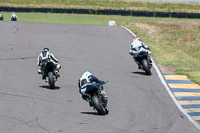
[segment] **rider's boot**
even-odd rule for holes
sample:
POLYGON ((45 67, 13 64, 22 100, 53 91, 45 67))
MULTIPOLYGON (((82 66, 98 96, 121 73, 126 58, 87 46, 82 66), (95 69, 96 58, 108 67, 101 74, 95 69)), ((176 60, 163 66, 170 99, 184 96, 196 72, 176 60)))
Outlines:
POLYGON ((42 72, 40 68, 38 71, 38 74, 42 74, 42 72))
POLYGON ((45 77, 45 82, 48 82, 48 77, 45 77))
POLYGON ((92 105, 92 101, 90 100, 88 100, 89 104, 90 107, 94 106, 92 105))
POLYGON ((42 77, 43 80, 46 79, 46 78, 43 74, 42 77))
POLYGON ((150 63, 152 63, 152 61, 149 55, 147 58, 150 63))
POLYGON ((39 69, 41 70, 38 70, 38 74, 42 74, 42 79, 44 80, 46 77, 43 70, 39 69))
POLYGON ((141 69, 141 65, 138 65, 138 69, 141 69))
POLYGON ((82 99, 86 101, 87 103, 88 101, 88 96, 87 95, 83 95, 82 93, 82 99))
POLYGON ((82 96, 83 100, 84 100, 89 103, 89 106, 92 107, 92 102, 88 96, 87 95, 83 95, 82 93, 82 96))
POLYGON ((135 60, 136 64, 138 65, 138 69, 141 69, 141 63, 139 61, 135 60))

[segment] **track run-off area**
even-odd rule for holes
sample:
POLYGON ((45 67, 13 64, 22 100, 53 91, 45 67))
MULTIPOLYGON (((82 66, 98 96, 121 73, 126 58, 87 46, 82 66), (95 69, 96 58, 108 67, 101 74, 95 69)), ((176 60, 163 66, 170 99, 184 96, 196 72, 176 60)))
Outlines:
POLYGON ((97 132, 114 133, 200 133, 199 129, 180 111, 162 84, 155 69, 152 68, 152 76, 146 76, 144 72, 138 69, 128 52, 130 44, 134 37, 124 28, 116 26, 112 27, 106 26, 71 25, 57 24, 28 23, 18 22, 0 22, 0 111, 0 132, 3 133, 80 133, 93 133, 97 132), (91 108, 87 102, 83 101, 78 89, 78 80, 85 70, 89 70, 98 78, 105 81, 110 81, 104 87, 109 97, 108 102, 108 106, 110 110, 109 114, 105 116, 100 116, 91 108), (37 65, 37 57, 44 47, 48 47, 58 60, 62 67, 60 71, 61 76, 56 83, 56 89, 49 89, 48 84, 43 81, 37 71, 39 68, 37 65))

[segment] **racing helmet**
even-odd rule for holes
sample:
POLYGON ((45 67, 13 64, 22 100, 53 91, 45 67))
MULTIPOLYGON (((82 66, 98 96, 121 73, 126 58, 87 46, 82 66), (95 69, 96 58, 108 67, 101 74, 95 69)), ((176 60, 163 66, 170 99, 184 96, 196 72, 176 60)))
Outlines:
POLYGON ((82 76, 83 77, 87 77, 93 74, 89 71, 85 71, 82 76))
POLYGON ((42 56, 45 58, 50 58, 50 53, 49 48, 44 48, 42 51, 42 56))
POLYGON ((43 48, 43 51, 49 51, 49 48, 43 48))
POLYGON ((134 40, 138 40, 141 41, 141 40, 137 35, 136 37, 135 35, 134 40))

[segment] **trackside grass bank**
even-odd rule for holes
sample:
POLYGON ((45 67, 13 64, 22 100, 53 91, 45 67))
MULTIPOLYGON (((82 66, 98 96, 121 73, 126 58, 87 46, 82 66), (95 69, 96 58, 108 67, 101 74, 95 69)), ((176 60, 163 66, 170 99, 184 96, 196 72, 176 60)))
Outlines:
MULTIPOLYGON (((93 15, 66 14, 62 14, 40 13, 17 13, 18 21, 27 22, 55 23, 66 24, 72 24, 95 25, 108 25, 108 20, 115 20, 118 26, 124 26, 130 29, 136 34, 151 48, 153 57, 159 65, 163 65, 173 67, 176 69, 175 74, 184 74, 188 76, 192 80, 199 84, 200 84, 200 37, 199 39, 200 33, 200 21, 197 19, 186 19, 164 18, 152 18, 142 17, 120 16, 93 15)), ((11 13, 3 12, 5 22, 6 21, 10 21, 10 17, 11 13)), ((128 53, 129 47, 127 47, 127 55, 128 53)))
POLYGON ((49 8, 65 8, 84 9, 104 9, 123 10, 127 10, 144 11, 148 11, 167 12, 179 12, 196 13, 200 13, 200 3, 190 2, 156 2, 150 1, 130 0, 1 0, 0 2, 0 6, 17 7, 27 7, 44 8, 42 7, 49 8))
POLYGON ((134 23, 130 24, 131 29, 138 35, 142 37, 143 41, 147 43, 151 48, 153 52, 152 53, 153 57, 157 62, 160 65, 170 66, 175 68, 176 69, 175 73, 178 74, 182 74, 186 75, 192 80, 199 84, 200 84, 200 37, 199 39, 200 33, 200 21, 180 20, 182 19, 178 20, 163 21, 149 22, 144 22, 134 23))

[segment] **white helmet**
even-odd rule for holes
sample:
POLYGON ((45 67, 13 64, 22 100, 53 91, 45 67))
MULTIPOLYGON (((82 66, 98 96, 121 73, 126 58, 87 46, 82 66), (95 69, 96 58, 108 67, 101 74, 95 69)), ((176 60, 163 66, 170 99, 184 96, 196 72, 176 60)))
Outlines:
POLYGON ((83 77, 87 78, 89 76, 93 74, 89 71, 85 71, 82 76, 83 77))

